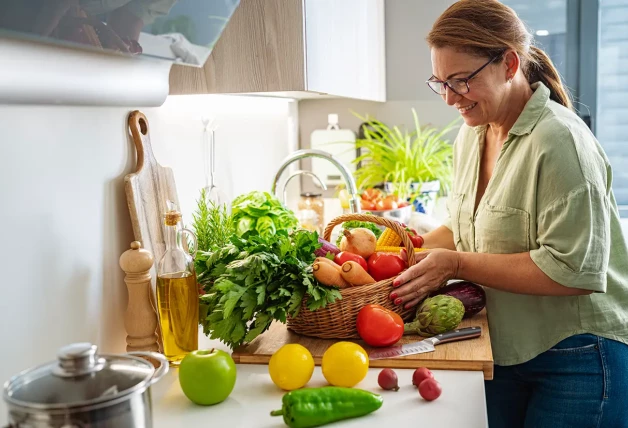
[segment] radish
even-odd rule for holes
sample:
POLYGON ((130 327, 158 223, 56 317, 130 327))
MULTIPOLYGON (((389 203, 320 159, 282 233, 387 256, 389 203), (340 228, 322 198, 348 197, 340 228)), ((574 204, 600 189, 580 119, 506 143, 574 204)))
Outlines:
POLYGON ((391 390, 398 391, 399 389, 398 382, 398 378, 396 374, 392 369, 387 368, 382 370, 379 374, 378 378, 378 382, 379 386, 386 390, 391 390))
POLYGON ((412 380, 412 384, 418 387, 423 380, 430 378, 434 378, 433 373, 428 369, 424 367, 418 367, 413 374, 412 380))
POLYGON ((427 401, 432 401, 438 398, 442 394, 442 389, 439 383, 435 379, 431 378, 427 378, 420 383, 418 387, 420 395, 427 401))

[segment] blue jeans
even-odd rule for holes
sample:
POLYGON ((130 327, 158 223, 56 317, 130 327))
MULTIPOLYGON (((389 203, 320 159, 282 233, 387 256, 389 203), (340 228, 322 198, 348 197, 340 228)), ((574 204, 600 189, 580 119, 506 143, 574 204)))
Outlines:
POLYGON ((513 366, 495 366, 494 379, 485 382, 489 428, 546 428, 628 428, 628 345, 589 334, 582 334, 570 337, 528 362, 513 366))

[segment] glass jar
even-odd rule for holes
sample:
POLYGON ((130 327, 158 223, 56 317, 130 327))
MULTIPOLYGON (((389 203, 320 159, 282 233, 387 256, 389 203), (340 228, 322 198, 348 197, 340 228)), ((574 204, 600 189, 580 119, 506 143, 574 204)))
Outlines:
MULTIPOLYGON (((324 228, 324 202, 322 196, 323 194, 306 192, 301 194, 301 198, 298 204, 298 211, 312 211, 304 214, 300 217, 307 218, 308 222, 313 225, 320 235, 322 235, 324 228), (315 213, 315 217, 312 213, 311 212, 315 213)), ((308 228, 309 225, 302 225, 303 228, 308 228)))

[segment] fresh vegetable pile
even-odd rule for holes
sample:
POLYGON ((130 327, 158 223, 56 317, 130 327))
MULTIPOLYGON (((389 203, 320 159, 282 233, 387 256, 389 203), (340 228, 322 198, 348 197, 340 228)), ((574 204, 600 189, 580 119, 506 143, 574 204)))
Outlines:
MULTIPOLYGON (((345 222, 339 241, 339 248, 330 243, 322 240, 324 251, 318 253, 313 265, 314 276, 319 283, 328 286, 342 288, 365 285, 392 278, 396 276, 407 267, 407 263, 398 255, 380 252, 376 252, 377 238, 372 229, 364 227, 346 228, 347 223, 353 222, 345 222)), ((374 223, 364 222, 357 222, 360 226, 374 223)))
POLYGON ((202 288, 201 299, 202 315, 200 321, 206 335, 213 339, 218 339, 232 348, 251 341, 269 328, 272 321, 277 320, 285 323, 287 316, 296 317, 300 311, 303 298, 307 295, 307 309, 316 310, 342 297, 337 289, 321 285, 313 278, 312 267, 316 252, 323 248, 316 233, 297 228, 298 224, 291 220, 295 216, 268 193, 253 192, 234 199, 231 215, 227 213, 225 207, 208 206, 204 200, 200 200, 195 219, 194 228, 208 245, 197 252, 195 263, 198 280, 202 288), (201 227, 211 219, 212 227, 201 227), (230 236, 225 236, 224 231, 234 231, 230 236))
POLYGON ((387 194, 381 190, 373 188, 366 188, 361 195, 361 206, 362 210, 371 211, 382 211, 398 209, 410 205, 405 199, 393 194, 387 194))

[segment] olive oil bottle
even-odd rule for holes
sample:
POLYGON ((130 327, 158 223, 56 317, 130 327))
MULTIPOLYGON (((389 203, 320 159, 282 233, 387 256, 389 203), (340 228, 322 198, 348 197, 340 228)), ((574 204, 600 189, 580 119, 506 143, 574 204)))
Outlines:
POLYGON ((181 227, 181 213, 171 204, 172 208, 164 216, 164 234, 166 249, 164 255, 157 266, 157 300, 164 355, 169 360, 171 365, 176 366, 190 352, 198 349, 199 301, 199 294, 192 255, 184 249, 182 240, 185 233, 190 234, 196 252, 196 237, 192 231, 181 227))

